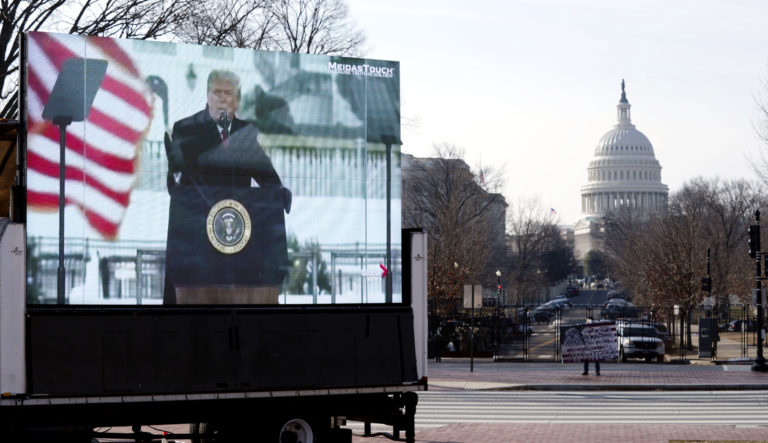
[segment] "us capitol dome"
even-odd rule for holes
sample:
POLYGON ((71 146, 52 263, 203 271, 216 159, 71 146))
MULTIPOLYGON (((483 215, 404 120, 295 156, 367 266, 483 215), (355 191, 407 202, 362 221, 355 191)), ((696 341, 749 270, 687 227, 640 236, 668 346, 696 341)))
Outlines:
POLYGON ((592 159, 587 169, 587 183, 581 187, 581 219, 574 227, 575 252, 577 257, 583 259, 590 250, 597 249, 604 250, 604 217, 623 207, 636 210, 637 213, 648 212, 664 212, 667 206, 668 194, 668 186, 661 182, 661 165, 655 157, 653 147, 648 138, 631 123, 630 112, 631 106, 627 100, 624 81, 622 79, 622 92, 617 108, 618 121, 614 128, 602 136, 598 142, 592 159))

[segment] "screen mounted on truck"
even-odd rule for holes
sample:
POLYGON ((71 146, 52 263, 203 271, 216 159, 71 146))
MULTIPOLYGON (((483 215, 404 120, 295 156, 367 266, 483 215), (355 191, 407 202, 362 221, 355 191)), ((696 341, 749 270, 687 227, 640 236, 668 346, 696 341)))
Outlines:
POLYGON ((402 302, 400 200, 399 63, 387 61, 32 32, 27 35, 26 78, 22 90, 27 109, 27 303, 80 305, 321 304, 398 303, 402 302), (60 175, 64 177, 64 201, 60 201, 60 175), (60 169, 62 152, 66 168, 60 169))

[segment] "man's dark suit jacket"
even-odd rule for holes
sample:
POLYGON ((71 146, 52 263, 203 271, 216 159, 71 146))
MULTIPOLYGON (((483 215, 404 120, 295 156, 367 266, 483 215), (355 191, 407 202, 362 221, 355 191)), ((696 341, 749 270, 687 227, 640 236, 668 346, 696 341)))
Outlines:
POLYGON ((175 289, 176 285, 211 286, 241 285, 246 286, 280 286, 288 268, 287 248, 284 213, 290 211, 291 197, 290 191, 284 187, 269 158, 258 143, 258 131, 251 123, 235 118, 232 122, 228 142, 223 142, 216 123, 205 109, 174 124, 172 139, 166 139, 166 150, 168 157, 168 189, 170 196, 168 235, 166 258, 165 304, 175 304, 175 289), (207 216, 215 203, 227 199, 236 200, 246 208, 252 221, 251 238, 242 251, 232 254, 218 252, 210 243, 206 231, 207 216))
POLYGON ((258 143, 258 131, 253 125, 236 117, 232 120, 229 141, 223 142, 217 125, 206 109, 175 123, 169 148, 169 190, 176 183, 172 174, 181 172, 179 185, 193 184, 198 185, 238 186, 251 187, 251 177, 260 185, 267 184, 281 185, 280 179, 273 167, 269 158, 258 143))

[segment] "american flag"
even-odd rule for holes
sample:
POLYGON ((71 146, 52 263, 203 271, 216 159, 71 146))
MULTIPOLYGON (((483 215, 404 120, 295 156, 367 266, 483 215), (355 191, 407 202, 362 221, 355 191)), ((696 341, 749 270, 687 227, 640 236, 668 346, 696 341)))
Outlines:
POLYGON ((59 127, 42 118, 42 113, 65 60, 75 57, 108 60, 108 68, 86 122, 74 122, 68 126, 66 136, 65 203, 79 208, 93 228, 105 238, 112 239, 116 237, 130 200, 131 191, 137 170, 138 146, 151 120, 151 96, 136 66, 119 41, 107 38, 31 32, 28 36, 28 95, 27 199, 29 207, 41 210, 57 210, 59 202, 59 127))

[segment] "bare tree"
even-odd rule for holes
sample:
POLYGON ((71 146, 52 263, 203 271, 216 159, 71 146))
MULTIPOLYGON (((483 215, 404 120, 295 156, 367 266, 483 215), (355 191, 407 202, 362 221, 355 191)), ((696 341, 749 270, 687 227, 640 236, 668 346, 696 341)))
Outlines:
POLYGON ((494 263, 503 247, 506 202, 500 194, 488 191, 500 185, 501 176, 489 169, 475 175, 462 159, 464 152, 452 145, 435 145, 435 158, 405 158, 403 164, 403 227, 425 227, 429 236, 429 296, 433 313, 454 313, 464 284, 478 284, 493 281, 494 263))
POLYGON ((676 304, 687 308, 695 305, 701 299, 697 284, 702 275, 707 239, 707 209, 705 205, 705 194, 701 188, 685 187, 670 198, 670 206, 667 214, 659 216, 633 217, 626 215, 615 217, 610 225, 612 251, 616 257, 615 267, 622 280, 628 282, 634 290, 634 297, 641 304, 669 307, 676 304))
MULTIPOLYGON (((68 7, 62 9, 62 15, 63 23, 68 25, 67 33, 83 35, 94 35, 119 38, 134 38, 143 39, 156 38, 173 33, 177 25, 188 18, 191 12, 198 4, 189 0, 81 0, 71 13, 67 13, 73 2, 68 2, 68 7)), ((45 3, 55 3, 50 1, 45 3)))
POLYGON ((274 46, 272 42, 275 28, 275 17, 273 7, 274 0, 228 0, 212 1, 208 0, 200 2, 188 19, 179 24, 176 35, 180 40, 188 43, 256 49, 268 49, 274 46))
POLYGON ((366 36, 362 30, 357 29, 350 17, 348 7, 344 0, 275 0, 272 9, 275 25, 272 42, 274 48, 288 52, 356 56, 364 55, 365 50, 366 36))
POLYGON ((698 178, 688 183, 685 187, 694 187, 702 190, 703 200, 702 204, 707 209, 706 228, 706 246, 711 250, 711 269, 713 294, 720 298, 733 294, 744 296, 749 293, 754 284, 754 270, 753 261, 746 252, 746 227, 750 225, 755 210, 765 206, 766 202, 759 187, 754 183, 743 180, 721 181, 717 179, 709 180, 698 178))
POLYGON ((671 197, 669 213, 659 217, 633 217, 621 213, 611 218, 608 224, 608 248, 614 259, 613 266, 615 271, 640 301, 665 306, 675 304, 692 305, 700 301, 699 282, 705 271, 706 249, 711 250, 711 270, 714 294, 724 296, 731 294, 747 294, 750 286, 748 257, 746 253, 746 228, 750 223, 751 214, 765 203, 759 188, 755 184, 742 180, 724 182, 717 179, 695 178, 671 197))
POLYGON ((538 201, 534 200, 520 200, 508 214, 507 223, 509 231, 508 241, 509 247, 508 255, 509 285, 511 298, 510 303, 525 304, 534 303, 536 294, 555 280, 562 278, 573 269, 573 249, 567 246, 562 239, 554 217, 540 205, 538 201))
MULTIPOLYGON (((726 301, 728 296, 736 294, 745 299, 754 278, 754 269, 746 252, 746 228, 755 209, 765 205, 765 200, 757 186, 743 180, 724 182, 717 179, 696 178, 670 197, 669 213, 656 217, 632 218, 625 215, 612 218, 608 226, 610 251, 614 259, 614 269, 626 286, 632 289, 636 301, 644 305, 668 308, 679 304, 689 316, 691 309, 701 303, 704 297, 700 287, 701 278, 706 274, 706 250, 710 250, 713 294, 716 300, 726 301)), ((687 332, 690 346, 690 323, 687 332)))
POLYGON ((0 52, 2 59, 0 70, 0 100, 3 104, 0 117, 11 119, 17 118, 18 107, 19 35, 31 31, 52 30, 76 34, 145 39, 162 37, 174 32, 176 25, 185 20, 195 3, 190 0, 114 0, 107 1, 85 0, 77 2, 62 0, 47 0, 13 1, 1 0, 0 5, 2 9, 0 20, 0 52))
POLYGON ((17 1, 0 0, 0 53, 2 57, 0 73, 0 118, 17 119, 18 105, 19 35, 31 31, 54 31, 85 35, 95 35, 120 38, 153 39, 163 38, 191 43, 321 54, 344 55, 359 55, 364 53, 365 34, 354 25, 344 0, 81 0, 41 0, 17 1))
POLYGON ((759 138, 763 141, 764 147, 757 159, 750 159, 750 163, 758 178, 763 184, 768 185, 768 155, 766 154, 768 151, 768 81, 763 80, 763 92, 761 96, 756 99, 758 110, 760 115, 758 122, 755 126, 755 130, 759 138))

